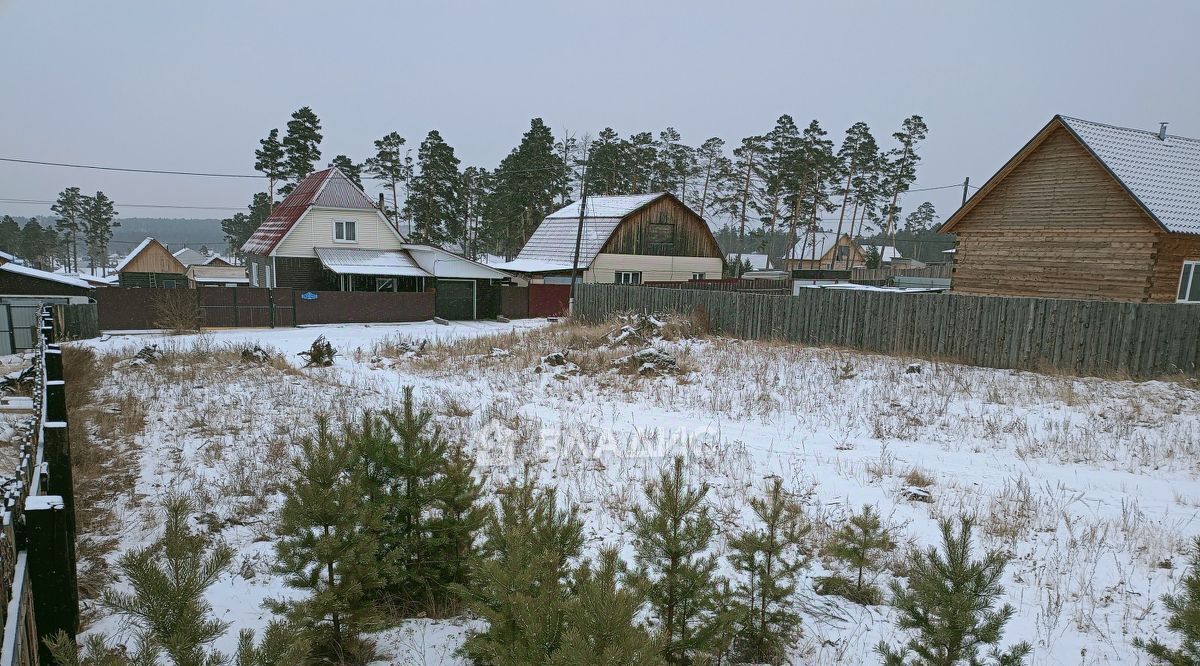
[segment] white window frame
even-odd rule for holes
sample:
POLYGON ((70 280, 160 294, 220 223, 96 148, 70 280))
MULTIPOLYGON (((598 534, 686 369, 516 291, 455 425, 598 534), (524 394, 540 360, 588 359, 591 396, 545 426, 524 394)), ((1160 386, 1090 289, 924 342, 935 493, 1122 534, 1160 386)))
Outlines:
POLYGON ((357 243, 357 221, 353 220, 337 220, 333 222, 334 230, 334 242, 339 243, 357 243))
POLYGON ((1179 303, 1200 303, 1200 293, 1192 294, 1191 289, 1195 282, 1194 277, 1196 271, 1200 271, 1200 260, 1186 260, 1182 263, 1176 302, 1179 303))
POLYGON ((264 266, 265 277, 263 286, 268 288, 273 287, 272 274, 271 266, 264 266))
POLYGON ((258 263, 250 263, 250 287, 258 287, 259 283, 258 276, 258 263))
POLYGON ((614 281, 616 284, 627 285, 642 285, 642 271, 614 271, 614 281))
POLYGON ((706 279, 706 272, 693 272, 691 279, 694 280, 702 280, 706 279))

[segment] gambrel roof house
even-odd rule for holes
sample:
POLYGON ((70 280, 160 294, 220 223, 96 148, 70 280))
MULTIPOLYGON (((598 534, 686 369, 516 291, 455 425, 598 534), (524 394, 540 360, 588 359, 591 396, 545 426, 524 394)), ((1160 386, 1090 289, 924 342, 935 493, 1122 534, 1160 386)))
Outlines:
POLYGON ((1057 115, 940 228, 943 233, 957 234, 952 291, 968 293, 1164 302, 1200 302, 1200 140, 1167 134, 1165 123, 1158 132, 1121 127, 1057 115))
MULTIPOLYGON (((660 192, 647 194, 593 196, 586 199, 578 265, 585 282, 640 283, 646 281, 683 281, 694 278, 720 278, 724 267, 723 255, 706 222, 671 193, 660 192)), ((495 265, 501 269, 537 276, 560 275, 572 269, 579 222, 579 201, 548 214, 523 247, 515 260, 495 265)))
POLYGON ((456 319, 469 319, 491 311, 492 301, 499 302, 491 287, 511 276, 503 272, 432 246, 408 243, 365 193, 342 173, 333 167, 315 172, 301 180, 243 245, 251 286, 284 287, 308 290, 411 292, 435 289, 439 314, 456 319), (487 300, 483 307, 477 307, 481 299, 487 300))

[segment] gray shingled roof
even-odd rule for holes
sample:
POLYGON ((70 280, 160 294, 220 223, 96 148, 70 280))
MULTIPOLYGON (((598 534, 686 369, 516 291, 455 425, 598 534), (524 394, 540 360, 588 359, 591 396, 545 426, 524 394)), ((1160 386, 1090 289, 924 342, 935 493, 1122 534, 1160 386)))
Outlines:
MULTIPOLYGON (((629 195, 615 195, 588 197, 585 212, 584 226, 580 246, 579 266, 585 268, 589 266, 624 217, 666 194, 660 193, 629 195)), ((518 254, 518 259, 537 260, 572 264, 578 225, 579 209, 577 201, 547 215, 518 254)))
POLYGON ((1122 184, 1163 227, 1170 232, 1200 234, 1200 140, 1172 135, 1160 140, 1157 132, 1118 127, 1064 116, 1059 116, 1068 129, 1107 167, 1122 184))

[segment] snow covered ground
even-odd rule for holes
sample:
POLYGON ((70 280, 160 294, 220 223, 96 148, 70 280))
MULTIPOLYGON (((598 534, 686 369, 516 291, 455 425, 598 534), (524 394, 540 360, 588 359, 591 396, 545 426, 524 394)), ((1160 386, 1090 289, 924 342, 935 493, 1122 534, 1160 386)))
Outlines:
MULTIPOLYGON (((205 507, 205 522, 240 552, 235 572, 210 592, 217 615, 241 628, 266 625, 262 599, 289 593, 268 570, 277 487, 292 445, 321 411, 339 414, 390 404, 408 384, 433 405, 446 429, 469 443, 493 486, 533 464, 587 520, 588 549, 628 542, 626 519, 643 485, 676 453, 687 455, 688 470, 712 484, 714 510, 726 529, 743 524, 746 501, 773 474, 803 496, 819 542, 849 513, 873 504, 909 546, 936 542, 936 518, 970 512, 980 516, 980 544, 1011 554, 1003 585, 1016 612, 1004 642, 1027 640, 1035 646, 1033 664, 1145 663, 1129 641, 1164 632, 1160 595, 1174 590, 1200 526, 1200 402, 1193 386, 1180 382, 1129 382, 977 368, 771 343, 708 338, 657 343, 679 359, 681 374, 643 377, 611 372, 608 357, 579 344, 598 341, 594 332, 567 335, 535 320, 505 323, 316 326, 296 329, 222 331, 193 336, 121 335, 82 343, 115 358, 130 358, 143 344, 158 343, 169 353, 157 366, 118 368, 98 399, 118 402, 131 396, 153 406, 138 438, 142 472, 127 508, 142 518, 121 525, 122 550, 154 538, 153 508, 169 489, 192 493, 205 507), (217 352, 256 343, 292 361, 320 334, 342 352, 333 368, 298 370, 279 363, 248 368, 217 352), (577 345, 578 375, 535 371, 539 357, 566 340, 577 345), (917 483, 928 489, 933 502, 910 502, 903 490, 917 483), (401 342, 437 340, 420 353, 403 353, 401 342)), ((813 612, 795 652, 797 663, 838 664, 877 663, 872 647, 880 640, 901 641, 887 607, 866 608, 804 589, 800 597, 813 612)), ((465 621, 419 621, 385 632, 379 641, 394 663, 456 663, 452 653, 468 627, 465 621)), ((817 558, 811 573, 820 576, 835 565, 817 558)), ((218 644, 230 652, 237 641, 233 631, 218 644)), ((98 630, 120 630, 111 620, 101 620, 98 630)))

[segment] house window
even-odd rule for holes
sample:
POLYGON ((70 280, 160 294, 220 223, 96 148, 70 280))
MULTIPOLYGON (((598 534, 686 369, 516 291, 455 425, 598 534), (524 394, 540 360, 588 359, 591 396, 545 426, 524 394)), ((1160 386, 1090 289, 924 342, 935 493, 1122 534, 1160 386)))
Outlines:
POLYGON ((376 280, 375 290, 378 292, 392 292, 396 291, 396 279, 389 277, 377 277, 376 280))
POLYGON ((334 240, 338 242, 356 242, 356 221, 335 221, 334 226, 335 236, 334 240))
POLYGON ((274 286, 272 280, 272 272, 270 266, 264 266, 264 283, 262 286, 270 288, 274 286))
POLYGON ((691 279, 694 280, 702 280, 706 279, 706 273, 702 272, 693 272, 691 279))
POLYGON ((1200 302, 1200 260, 1195 261, 1185 261, 1182 267, 1181 276, 1177 296, 1177 302, 1200 302))
POLYGON ((642 273, 639 271, 619 271, 615 273, 615 281, 617 284, 630 285, 640 285, 642 281, 642 273))
POLYGON ((258 278, 258 268, 257 264, 251 263, 249 272, 250 276, 250 286, 257 287, 259 283, 258 278))
POLYGON ((836 257, 836 261, 844 261, 848 259, 850 250, 849 246, 843 245, 837 246, 836 257))

